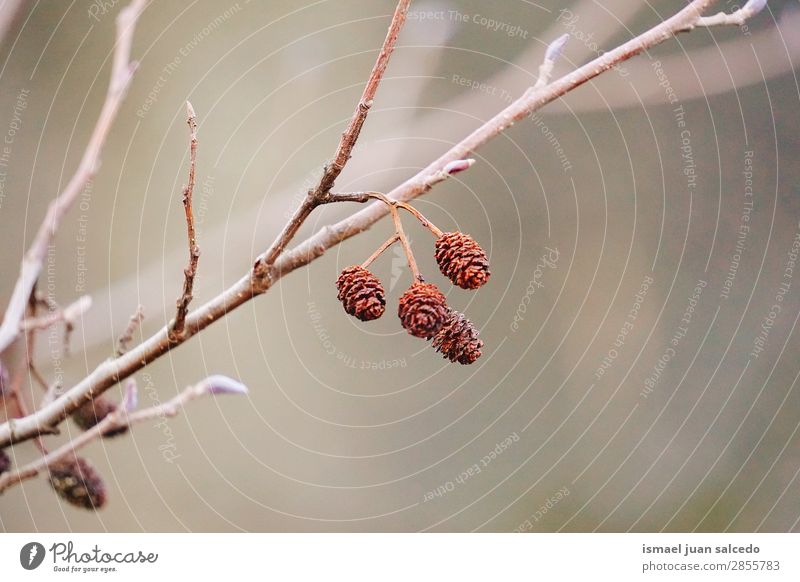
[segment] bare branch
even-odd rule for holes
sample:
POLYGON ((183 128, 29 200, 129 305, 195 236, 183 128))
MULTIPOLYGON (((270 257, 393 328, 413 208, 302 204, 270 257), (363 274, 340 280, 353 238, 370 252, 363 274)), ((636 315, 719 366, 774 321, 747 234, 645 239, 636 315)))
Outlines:
MULTIPOLYGON (((292 250, 277 258, 271 268, 265 267, 267 254, 261 256, 253 269, 232 286, 187 315, 184 334, 179 342, 170 342, 168 325, 123 356, 102 363, 88 376, 80 381, 58 398, 27 417, 0 426, 0 447, 30 438, 56 425, 81 404, 133 374, 254 297, 265 292, 281 277, 321 256, 333 246, 364 231, 388 213, 389 209, 382 203, 373 203, 340 222, 325 227, 292 250)), ((461 165, 470 153, 490 141, 516 122, 526 118, 534 112, 620 63, 695 26, 702 14, 715 0, 694 0, 681 11, 637 37, 606 53, 537 91, 530 92, 511 104, 450 149, 416 175, 397 187, 387 195, 391 200, 409 201, 427 192, 431 186, 431 177, 443 172, 452 164, 461 165)))
POLYGON ((323 173, 316 187, 310 191, 287 224, 270 247, 257 259, 253 273, 257 285, 263 287, 270 274, 270 268, 281 254, 313 210, 324 202, 350 158, 385 72, 402 28, 405 23, 411 0, 399 0, 382 47, 355 111, 339 143, 333 159, 324 168, 323 173))
POLYGON ((118 339, 116 352, 118 357, 128 351, 130 343, 132 342, 134 334, 144 319, 144 309, 142 305, 139 305, 135 313, 130 318, 128 324, 122 334, 118 339))
POLYGON ((197 139, 197 122, 195 112, 191 104, 187 100, 187 121, 190 131, 190 162, 188 182, 183 191, 183 203, 187 228, 189 259, 188 265, 184 271, 184 283, 181 297, 177 301, 177 312, 171 331, 171 338, 174 342, 183 334, 185 321, 189 305, 192 299, 193 285, 196 274, 200 251, 197 244, 192 203, 193 192, 195 184, 197 139))
POLYGON ((127 428, 135 424, 152 419, 175 417, 187 403, 203 396, 225 394, 247 394, 247 389, 243 384, 223 376, 212 376, 192 386, 188 387, 169 401, 140 411, 134 411, 136 404, 136 383, 132 379, 127 383, 123 404, 93 427, 77 436, 62 446, 15 471, 0 476, 0 493, 20 482, 34 477, 58 461, 84 447, 109 432, 127 428))
POLYGON ((51 204, 32 244, 23 259, 19 275, 0 328, 0 354, 17 338, 20 332, 19 325, 24 315, 25 307, 37 281, 49 246, 53 240, 63 218, 73 205, 85 186, 92 180, 98 167, 102 149, 134 73, 135 63, 130 63, 130 52, 136 23, 146 4, 146 0, 134 0, 117 16, 117 39, 113 60, 111 78, 105 101, 78 168, 64 189, 51 204))

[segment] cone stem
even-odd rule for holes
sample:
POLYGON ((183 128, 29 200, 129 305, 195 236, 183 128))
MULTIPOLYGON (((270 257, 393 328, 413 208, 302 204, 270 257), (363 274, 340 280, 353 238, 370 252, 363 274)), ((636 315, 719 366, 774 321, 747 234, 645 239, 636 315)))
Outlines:
POLYGON ((366 269, 384 252, 396 242, 400 239, 397 233, 395 233, 386 241, 365 261, 361 265, 361 267, 366 269))
POLYGON ((409 267, 416 282, 417 281, 422 282, 423 280, 418 267, 409 243, 404 231, 396 206, 392 203, 389 207, 394 223, 397 236, 405 252, 409 267))
POLYGON ((403 201, 391 199, 379 192, 363 192, 356 195, 377 199, 385 203, 389 208, 398 207, 403 208, 417 218, 423 226, 430 230, 438 239, 444 232, 429 220, 413 206, 403 201))

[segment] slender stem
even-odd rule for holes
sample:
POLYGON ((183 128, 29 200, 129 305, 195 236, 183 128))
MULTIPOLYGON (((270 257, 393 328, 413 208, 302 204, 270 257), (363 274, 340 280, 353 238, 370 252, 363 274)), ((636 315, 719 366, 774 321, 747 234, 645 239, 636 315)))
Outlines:
POLYGON ((378 257, 400 239, 399 235, 396 233, 386 241, 365 261, 360 265, 365 269, 369 267, 378 257))
POLYGON ((420 282, 425 281, 421 275, 412 250, 410 244, 404 231, 400 217, 395 205, 391 204, 389 208, 394 224, 397 236, 402 246, 406 256, 409 267, 415 280, 420 282))
POLYGON ((343 133, 333 158, 323 169, 323 173, 316 187, 311 189, 284 228, 272 244, 256 261, 253 271, 254 286, 262 292, 268 288, 271 268, 315 208, 327 202, 335 182, 351 157, 353 149, 358 139, 397 42, 401 29, 405 23, 411 0, 399 0, 381 50, 348 126, 343 133))
POLYGON ((437 238, 441 237, 444 232, 434 224, 415 208, 406 202, 400 201, 394 201, 395 205, 406 210, 418 219, 422 225, 432 232, 437 238))
POLYGON ((197 121, 195 112, 191 104, 187 100, 187 122, 190 132, 190 160, 188 181, 183 191, 183 203, 187 228, 189 259, 188 265, 184 271, 184 283, 181 297, 176 301, 177 311, 171 331, 171 338, 174 342, 183 334, 186 317, 189 305, 193 297, 193 286, 200 254, 200 250, 197 244, 192 202, 196 171, 197 131, 197 121))

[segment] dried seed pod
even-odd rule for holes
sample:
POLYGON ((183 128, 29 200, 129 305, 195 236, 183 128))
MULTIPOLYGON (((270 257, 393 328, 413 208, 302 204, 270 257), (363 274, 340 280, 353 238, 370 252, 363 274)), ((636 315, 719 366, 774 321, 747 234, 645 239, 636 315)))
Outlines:
POLYGON ((104 506, 107 499, 106 487, 98 472, 87 460, 76 456, 72 456, 56 462, 50 468, 50 474, 49 481, 52 487, 60 497, 73 505, 87 509, 98 509, 104 506))
POLYGON ((4 449, 0 449, 0 474, 4 473, 4 472, 8 471, 11 465, 11 462, 4 449))
POLYGON ((385 293, 380 281, 373 273, 361 266, 352 266, 343 270, 336 282, 338 293, 338 298, 342 303, 347 313, 363 321, 370 321, 378 318, 385 312, 385 293))
POLYGON ((433 337, 432 344, 435 349, 452 362, 457 362, 464 365, 473 364, 481 355, 481 349, 484 344, 478 337, 478 332, 473 323, 462 314, 456 311, 451 311, 448 319, 437 334, 433 337))
POLYGON ((486 283, 490 277, 489 262, 486 253, 472 237, 460 232, 448 232, 441 235, 435 243, 435 257, 441 271, 446 276, 456 285, 465 289, 477 289, 486 283))
POLYGON ((398 312, 402 325, 410 334, 420 338, 429 339, 435 335, 445 322, 449 310, 447 306, 445 297, 435 284, 416 282, 400 297, 398 312))
MULTIPOLYGON (((92 400, 87 402, 82 405, 72 413, 72 418, 76 425, 85 431, 93 427, 108 415, 117 409, 117 405, 102 395, 98 395, 92 400)), ((127 432, 127 427, 122 427, 109 430, 102 435, 105 437, 113 437, 127 432)))

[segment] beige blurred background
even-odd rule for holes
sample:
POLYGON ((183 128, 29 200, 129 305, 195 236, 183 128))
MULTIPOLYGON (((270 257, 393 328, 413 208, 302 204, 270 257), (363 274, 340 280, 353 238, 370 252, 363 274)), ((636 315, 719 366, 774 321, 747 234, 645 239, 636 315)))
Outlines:
MULTIPOLYGON (((251 394, 197 401, 175 420, 140 425, 128 436, 93 444, 85 453, 102 471, 111 493, 108 508, 94 514, 63 505, 40 478, 0 496, 0 528, 5 531, 794 531, 800 527, 800 398, 797 323, 800 312, 800 271, 788 269, 800 227, 798 82, 794 70, 800 51, 800 4, 773 0, 745 29, 700 30, 666 43, 557 102, 476 153, 477 166, 419 200, 418 207, 443 229, 470 232, 491 254, 493 279, 477 293, 449 288, 432 259, 433 239, 418 225, 405 221, 422 268, 481 329, 485 355, 472 366, 449 365, 423 343, 403 333, 395 315, 396 299, 411 281, 402 257, 391 251, 374 266, 391 298, 385 317, 366 326, 346 316, 336 299, 333 283, 340 269, 367 257, 391 232, 386 221, 335 249, 137 375, 141 406, 153 404, 213 372, 240 378, 251 394), (763 325, 768 331, 762 352, 752 355, 763 325), (781 311, 769 318, 784 282, 781 311)), ((395 4, 389 0, 153 1, 140 21, 132 53, 141 65, 103 156, 101 172, 62 227, 42 283, 61 304, 88 292, 95 303, 70 341, 71 354, 58 369, 60 333, 41 337, 37 359, 44 374, 69 385, 113 353, 116 338, 139 303, 146 309, 144 333, 153 333, 171 318, 186 255, 180 193, 188 165, 184 101, 192 101, 200 120, 196 209, 202 252, 196 298, 198 305, 238 279, 274 236, 332 151, 361 91, 395 4)), ((565 32, 573 36, 555 72, 560 74, 669 16, 680 2, 416 1, 352 163, 340 180, 339 190, 389 190, 532 85, 546 44, 565 32)), ((75 169, 106 90, 117 2, 28 2, 7 35, 0 53, 0 129, 10 150, 0 203, 4 303, 10 294, 22 254, 51 200, 75 169)), ((301 238, 356 208, 344 205, 315 212, 301 238)), ((29 443, 13 450, 17 464, 34 457, 29 443)))

